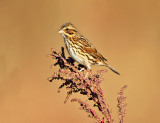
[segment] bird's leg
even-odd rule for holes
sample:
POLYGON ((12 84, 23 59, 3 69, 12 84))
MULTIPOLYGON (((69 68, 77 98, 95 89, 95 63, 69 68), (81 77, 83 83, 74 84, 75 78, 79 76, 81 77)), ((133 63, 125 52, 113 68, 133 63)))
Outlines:
POLYGON ((83 74, 85 74, 85 77, 83 78, 87 78, 89 73, 91 73, 91 69, 89 65, 87 66, 86 66, 79 64, 79 67, 81 67, 79 71, 82 72, 83 70, 83 74), (87 70, 86 74, 84 72, 85 68, 87 70))
POLYGON ((85 76, 86 79, 91 72, 91 69, 88 69, 87 67, 87 72, 85 76))

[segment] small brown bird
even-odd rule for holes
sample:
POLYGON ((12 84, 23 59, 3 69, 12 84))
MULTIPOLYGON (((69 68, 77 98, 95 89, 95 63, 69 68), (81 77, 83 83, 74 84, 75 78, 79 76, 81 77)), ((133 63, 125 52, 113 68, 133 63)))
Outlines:
POLYGON ((73 59, 79 63, 85 66, 89 69, 91 69, 91 65, 95 65, 106 66, 114 72, 119 75, 121 75, 117 71, 106 63, 107 59, 104 58, 94 47, 90 42, 90 41, 85 38, 85 37, 80 34, 73 24, 69 23, 63 24, 59 32, 63 36, 66 47, 68 52, 73 59))

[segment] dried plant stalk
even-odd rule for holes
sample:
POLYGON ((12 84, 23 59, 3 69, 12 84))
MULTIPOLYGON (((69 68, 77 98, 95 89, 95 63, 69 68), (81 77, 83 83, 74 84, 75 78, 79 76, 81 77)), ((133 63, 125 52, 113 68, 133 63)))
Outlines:
MULTIPOLYGON (((58 91, 59 93, 64 86, 67 90, 67 95, 65 100, 64 102, 65 104, 73 93, 79 93, 88 97, 88 100, 90 100, 94 102, 94 105, 92 106, 91 107, 87 101, 83 102, 83 101, 77 98, 71 99, 71 102, 78 102, 80 105, 81 109, 85 110, 89 115, 87 115, 91 118, 95 119, 95 122, 100 123, 104 123, 105 120, 108 123, 113 123, 114 121, 111 116, 111 112, 109 108, 109 105, 107 104, 103 94, 103 92, 100 86, 101 83, 103 79, 102 77, 103 73, 107 71, 108 70, 98 70, 96 74, 93 74, 92 71, 84 71, 80 72, 80 68, 81 69, 85 66, 79 65, 75 65, 74 60, 70 57, 66 58, 64 53, 64 49, 62 46, 61 52, 51 49, 52 53, 48 56, 50 56, 54 59, 56 59, 56 64, 55 62, 54 66, 58 65, 59 66, 59 70, 58 71, 53 73, 53 75, 49 78, 47 79, 51 82, 54 80, 61 80, 63 83, 59 86, 58 91), (99 111, 103 114, 103 117, 101 118, 97 115, 96 111, 93 110, 93 107, 97 107, 99 111), (87 77, 86 75, 87 73, 87 77)), ((121 120, 123 121, 125 115, 121 108, 119 114, 120 117, 121 115, 121 120)), ((122 103, 119 101, 123 101, 118 98, 119 103, 118 107, 122 108, 124 108, 124 106, 121 107, 122 103)), ((123 95, 123 90, 125 89, 122 89, 120 93, 122 93, 120 97, 124 96, 123 95)), ((124 122, 119 122, 122 123, 124 122)))
POLYGON ((127 107, 126 101, 125 103, 126 97, 124 95, 124 91, 127 87, 127 85, 125 85, 125 87, 124 85, 118 94, 118 99, 117 97, 118 104, 117 105, 118 109, 119 123, 124 123, 124 119, 126 114, 126 105, 127 107))

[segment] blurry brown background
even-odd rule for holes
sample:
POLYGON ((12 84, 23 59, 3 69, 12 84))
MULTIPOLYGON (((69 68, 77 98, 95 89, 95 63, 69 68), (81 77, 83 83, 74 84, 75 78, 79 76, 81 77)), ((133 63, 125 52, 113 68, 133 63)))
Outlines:
MULTIPOLYGON (((63 104, 66 93, 65 89, 58 95, 57 90, 60 84, 60 81, 50 83, 46 80, 55 70, 49 68, 53 61, 52 59, 47 57, 51 48, 55 48, 58 50, 64 45, 63 38, 57 33, 63 23, 72 22, 86 38, 88 38, 99 51, 104 56, 109 60, 109 64, 118 70, 122 74, 119 76, 110 71, 104 74, 104 79, 102 86, 106 98, 112 109, 113 117, 117 123, 117 112, 116 103, 117 93, 124 84, 128 85, 127 93, 126 94, 128 98, 127 102, 128 104, 127 110, 126 123, 160 123, 159 113, 160 115, 160 79, 159 75, 160 63, 160 2, 153 0, 77 0, 18 0, 1 0, 0 3, 0 123, 76 123, 91 123, 95 121, 87 117, 87 113, 78 109, 80 104, 70 102, 69 100, 67 104, 63 104)), ((105 69, 101 67, 93 67, 93 69, 105 69)))

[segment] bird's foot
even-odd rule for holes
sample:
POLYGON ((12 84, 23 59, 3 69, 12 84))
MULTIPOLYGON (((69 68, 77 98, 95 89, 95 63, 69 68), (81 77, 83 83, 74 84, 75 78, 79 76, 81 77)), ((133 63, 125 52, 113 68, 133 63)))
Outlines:
POLYGON ((85 68, 81 68, 79 71, 81 72, 84 71, 85 68))

